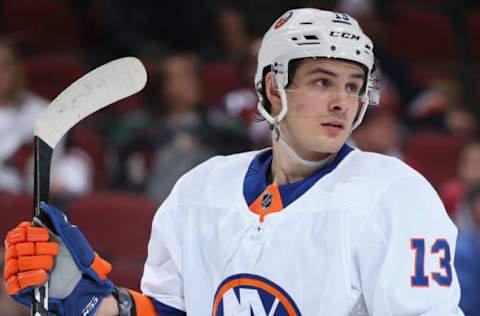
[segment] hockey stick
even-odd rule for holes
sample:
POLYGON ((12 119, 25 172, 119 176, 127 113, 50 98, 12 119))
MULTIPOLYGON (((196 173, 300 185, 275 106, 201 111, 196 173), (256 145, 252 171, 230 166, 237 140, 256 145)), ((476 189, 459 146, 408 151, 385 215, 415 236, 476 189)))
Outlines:
MULTIPOLYGON (((91 71, 76 81, 57 96, 41 114, 36 123, 34 142, 34 217, 38 219, 46 226, 55 233, 52 223, 40 208, 40 201, 48 202, 49 196, 50 168, 52 156, 55 147, 68 130, 80 121, 91 114, 117 101, 134 94, 139 91, 145 86, 147 78, 146 71, 142 63, 134 57, 125 57, 110 62, 91 71)), ((43 285, 34 289, 31 312, 31 316, 48 316, 48 281, 43 285)))

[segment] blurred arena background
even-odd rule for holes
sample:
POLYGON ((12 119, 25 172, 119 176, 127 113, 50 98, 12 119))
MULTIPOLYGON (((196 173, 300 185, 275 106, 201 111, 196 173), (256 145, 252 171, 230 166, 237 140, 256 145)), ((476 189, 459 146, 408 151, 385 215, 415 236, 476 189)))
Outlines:
MULTIPOLYGON (((147 86, 143 92, 104 109, 77 126, 68 134, 54 160, 52 175, 53 204, 68 212, 70 219, 82 229, 96 250, 113 264, 112 280, 122 286, 138 289, 153 215, 180 175, 211 156, 263 148, 269 144, 270 131, 266 123, 256 120, 256 97, 253 84, 258 46, 262 35, 278 16, 288 9, 302 6, 315 7, 348 13, 358 19, 364 30, 373 40, 383 73, 381 104, 368 110, 365 121, 354 133, 349 142, 360 149, 392 155, 406 162, 429 179, 442 198, 449 214, 459 228, 456 264, 462 287, 462 307, 468 316, 480 315, 478 297, 480 293, 480 73, 480 5, 478 1, 442 0, 338 0, 299 1, 285 0, 228 1, 212 0, 135 0, 2 0, 0 8, 0 237, 22 220, 30 220, 32 215, 32 137, 35 120, 44 107, 61 91, 89 70, 118 57, 135 55, 145 63, 149 74, 147 86)), ((28 315, 25 309, 13 306, 0 285, 0 316, 28 315)))

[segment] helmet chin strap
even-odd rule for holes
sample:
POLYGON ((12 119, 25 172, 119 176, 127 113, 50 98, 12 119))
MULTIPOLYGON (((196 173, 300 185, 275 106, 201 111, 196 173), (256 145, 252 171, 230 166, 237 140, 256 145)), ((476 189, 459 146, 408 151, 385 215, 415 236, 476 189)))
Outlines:
POLYGON ((279 85, 278 89, 283 107, 281 113, 277 116, 270 122, 272 125, 272 136, 277 142, 281 144, 291 159, 308 168, 318 169, 324 166, 330 162, 334 158, 335 154, 331 154, 326 158, 322 160, 314 161, 306 160, 301 157, 290 147, 286 141, 280 128, 280 124, 286 113, 288 108, 286 93, 283 87, 279 85))
POLYGON ((332 160, 335 155, 331 154, 326 158, 322 160, 314 161, 306 160, 301 157, 288 145, 283 136, 280 130, 279 124, 273 128, 272 133, 275 138, 280 145, 284 148, 291 159, 297 162, 306 167, 314 169, 320 169, 326 165, 332 160))

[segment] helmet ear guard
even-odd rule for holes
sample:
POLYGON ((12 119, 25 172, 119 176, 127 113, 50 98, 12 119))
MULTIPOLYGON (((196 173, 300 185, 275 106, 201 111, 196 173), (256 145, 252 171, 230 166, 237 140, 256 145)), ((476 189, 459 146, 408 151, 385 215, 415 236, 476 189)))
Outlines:
POLYGON ((352 131, 356 129, 361 123, 369 105, 373 105, 374 106, 379 105, 380 95, 381 71, 379 62, 376 58, 371 71, 367 76, 366 90, 362 99, 363 103, 355 119, 351 129, 352 131))
POLYGON ((380 63, 377 58, 375 60, 372 69, 368 77, 367 88, 366 93, 368 97, 369 101, 369 105, 379 105, 380 97, 381 82, 382 76, 381 72, 380 63))
MULTIPOLYGON (((257 108, 260 113, 270 124, 272 129, 279 124, 279 123, 287 113, 288 107, 283 104, 287 104, 286 93, 282 84, 278 84, 278 78, 277 74, 273 71, 272 80, 273 90, 277 91, 281 99, 282 105, 281 110, 278 115, 274 117, 264 106, 264 102, 270 102, 263 99, 262 93, 259 93, 259 100, 257 108)), ((267 89, 266 84, 260 83, 261 89, 267 89)), ((264 93, 266 96, 266 91, 264 93)))

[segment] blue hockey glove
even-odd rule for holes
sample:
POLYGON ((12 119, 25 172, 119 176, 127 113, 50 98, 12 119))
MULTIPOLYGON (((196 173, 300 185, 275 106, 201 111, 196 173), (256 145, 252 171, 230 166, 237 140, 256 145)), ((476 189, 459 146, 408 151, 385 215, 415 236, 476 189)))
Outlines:
MULTIPOLYGON (((94 315, 102 300, 112 292, 114 286, 107 276, 111 269, 111 265, 96 254, 79 229, 75 226, 69 223, 65 215, 52 206, 42 202, 41 207, 53 224, 56 234, 51 233, 44 227, 34 227, 28 223, 22 223, 16 228, 9 232, 5 241, 6 247, 4 275, 7 291, 14 299, 22 304, 31 306, 33 287, 44 284, 48 277, 49 285, 49 312, 55 315, 62 315, 89 316, 94 315)), ((43 226, 42 223, 35 223, 39 226, 43 226)))

